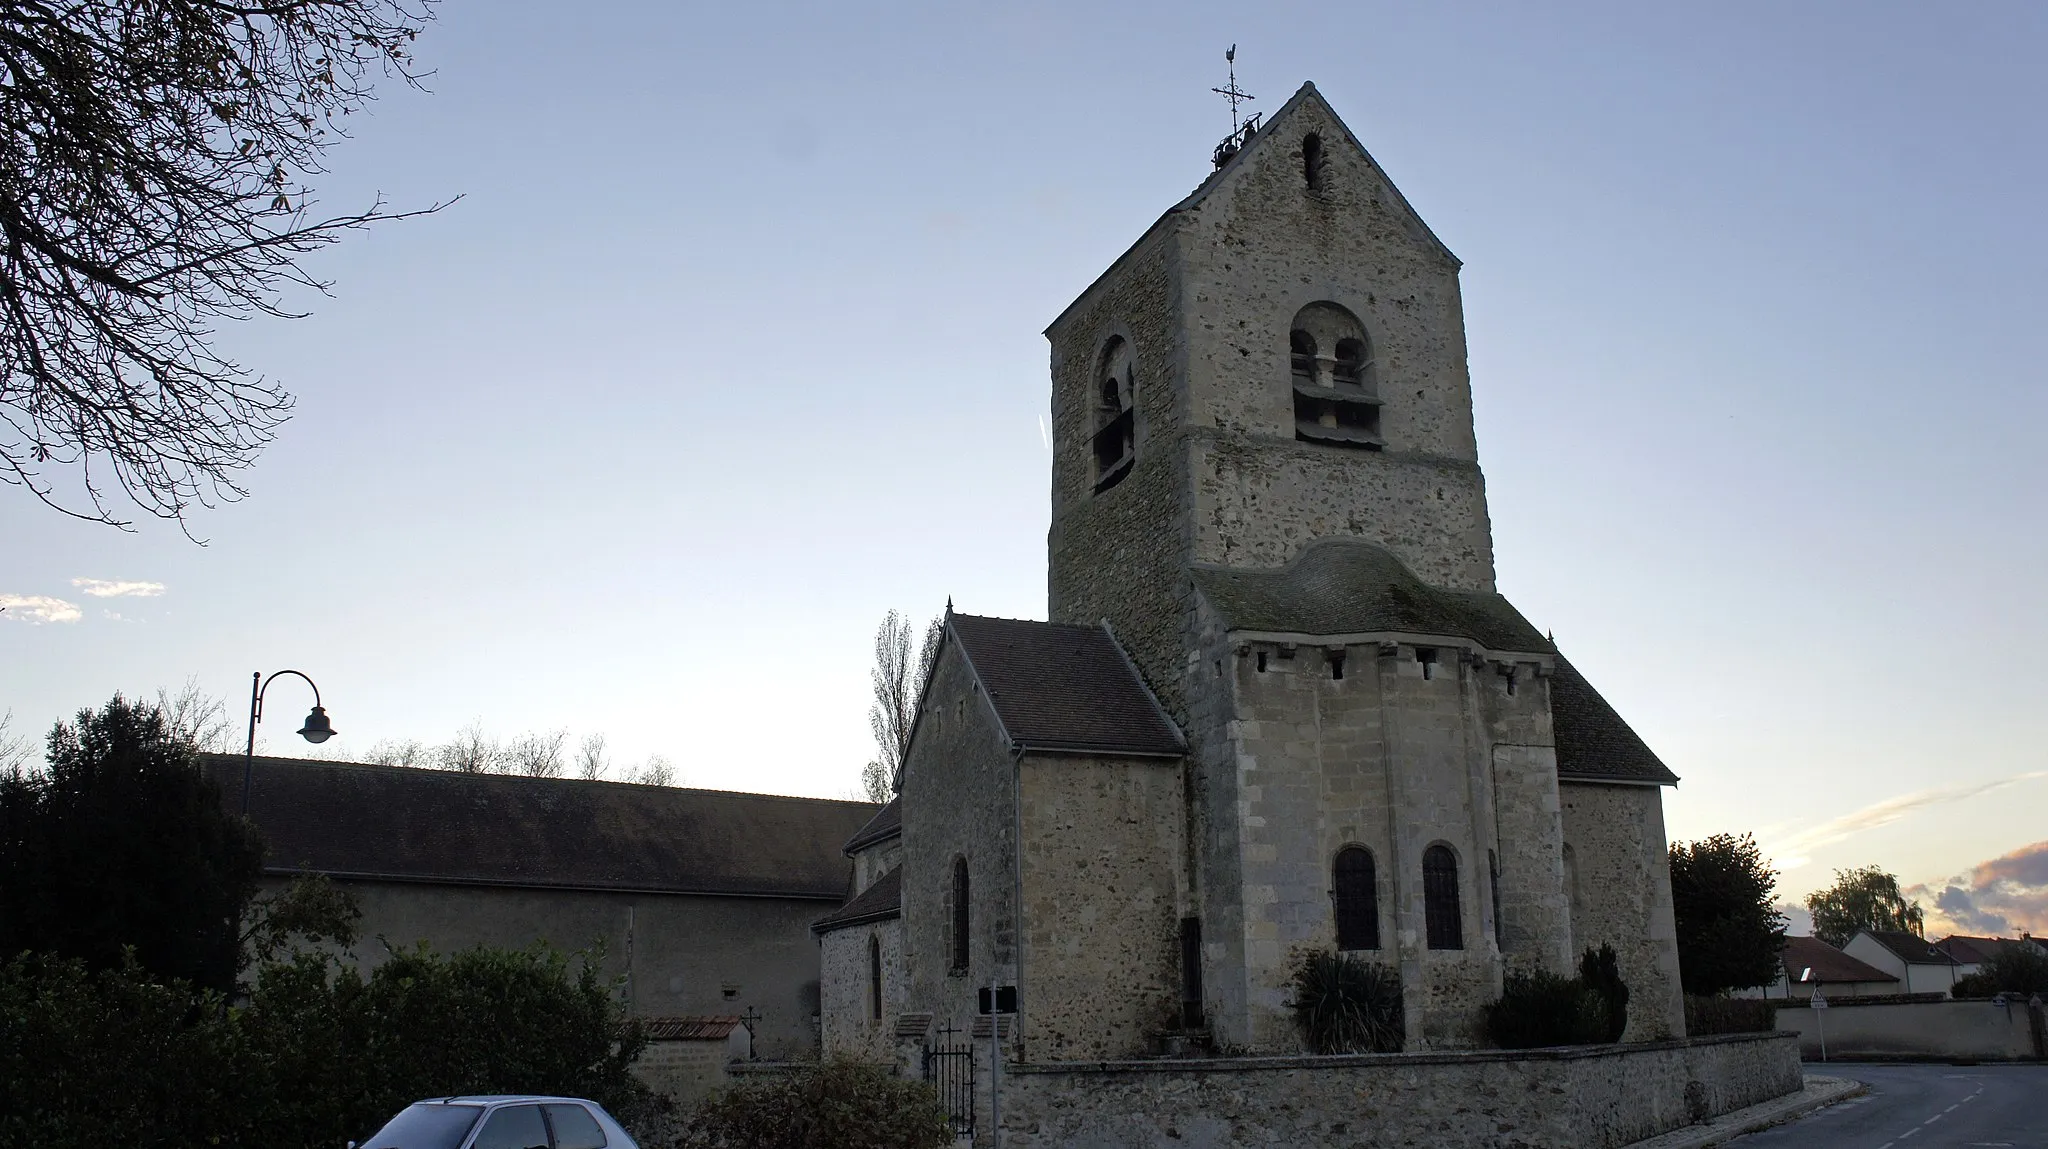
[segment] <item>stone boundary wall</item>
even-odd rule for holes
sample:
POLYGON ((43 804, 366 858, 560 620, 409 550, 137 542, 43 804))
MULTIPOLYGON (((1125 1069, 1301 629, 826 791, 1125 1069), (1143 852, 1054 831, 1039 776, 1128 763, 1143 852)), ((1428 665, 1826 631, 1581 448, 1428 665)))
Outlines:
MULTIPOLYGON (((1611 1149, 1802 1089, 1795 1036, 1780 1033, 1719 1036, 1630 1045, 1546 1050, 1006 1065, 1002 1085, 1002 1143, 1005 1149, 1208 1149, 1267 1144, 1295 1147, 1499 1147, 1503 1149, 1611 1149)), ((984 1072, 977 1145, 990 1144, 984 1072)))
POLYGON ((1778 1027, 1797 1034, 1802 1057, 1810 1061, 1820 1061, 1823 1029, 1829 1059, 1963 1059, 1989 1061, 2033 1060, 2042 1056, 2037 1033, 2042 1026, 2030 1019, 2026 1001, 1998 1004, 1986 999, 1885 1004, 1858 1004, 1852 1008, 1833 1005, 1828 1009, 1784 1008, 1777 1012, 1778 1027))

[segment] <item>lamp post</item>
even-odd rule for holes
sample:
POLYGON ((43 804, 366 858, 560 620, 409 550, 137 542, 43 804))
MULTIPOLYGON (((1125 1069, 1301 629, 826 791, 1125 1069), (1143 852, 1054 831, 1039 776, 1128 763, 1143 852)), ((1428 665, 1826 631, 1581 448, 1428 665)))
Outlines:
POLYGON ((252 696, 245 763, 244 783, 241 804, 241 815, 246 818, 248 813, 253 769, 254 743, 256 727, 261 718, 263 700, 269 684, 281 675, 293 675, 305 681, 313 690, 315 704, 297 733, 311 743, 318 744, 333 736, 335 732, 321 704, 317 686, 309 676, 295 670, 281 670, 273 673, 266 679, 260 671, 252 673, 252 696))

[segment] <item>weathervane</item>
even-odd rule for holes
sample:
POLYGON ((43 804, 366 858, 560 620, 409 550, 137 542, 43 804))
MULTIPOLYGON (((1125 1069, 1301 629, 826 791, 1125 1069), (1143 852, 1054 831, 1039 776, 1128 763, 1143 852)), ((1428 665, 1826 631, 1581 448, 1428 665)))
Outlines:
POLYGON ((1259 115, 1255 113, 1240 120, 1239 104, 1256 98, 1238 87, 1234 71, 1235 49, 1234 43, 1226 53, 1226 60, 1229 66, 1228 87, 1212 88, 1213 92, 1225 96, 1231 106, 1233 129, 1231 134, 1215 148, 1212 157, 1215 168, 1220 168, 1241 149, 1244 144, 1258 129, 1259 115))

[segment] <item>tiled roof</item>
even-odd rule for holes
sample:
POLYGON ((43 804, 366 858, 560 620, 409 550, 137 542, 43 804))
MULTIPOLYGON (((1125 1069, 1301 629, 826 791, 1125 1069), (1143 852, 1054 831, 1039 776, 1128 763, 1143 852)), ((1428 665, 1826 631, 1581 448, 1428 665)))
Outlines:
POLYGON ((1447 590, 1426 584, 1383 547, 1358 540, 1325 540, 1309 546, 1284 568, 1253 570, 1196 565, 1191 573, 1203 596, 1233 630, 1321 636, 1355 634, 1396 633, 1468 639, 1492 651, 1544 652, 1551 644, 1498 593, 1447 590))
POLYGON ((1980 964, 1989 959, 2000 947, 2015 944, 2007 939, 1952 935, 1936 943, 1936 947, 1963 964, 1980 964))
POLYGON ((1861 930, 1900 959, 1910 964, 1951 965, 1955 960, 1921 937, 1907 931, 1866 930, 1861 930))
POLYGON ((1787 981, 1794 984, 1837 984, 1851 982, 1897 982, 1897 978, 1850 956, 1822 940, 1808 936, 1787 936, 1780 954, 1787 981))
POLYGON ((880 809, 870 821, 859 830, 844 844, 843 851, 850 855, 869 845, 900 836, 902 828, 901 803, 900 798, 893 798, 880 809))
POLYGON ((1115 754, 1178 756, 1186 750, 1179 732, 1148 691, 1114 639, 1105 628, 952 614, 949 623, 1012 741, 1028 749, 1115 754))
POLYGON ((812 927, 813 932, 820 934, 838 929, 899 916, 901 899, 901 865, 878 878, 865 890, 828 915, 815 922, 812 927))
MULTIPOLYGON (((249 812, 269 844, 268 868, 273 873, 307 872, 401 881, 832 899, 844 898, 852 872, 840 845, 877 810, 868 803, 575 780, 534 778, 333 762, 260 757, 255 760, 249 812)), ((243 758, 236 755, 205 756, 230 806, 240 802, 243 758)))
POLYGON ((1673 785, 1679 779, 1562 654, 1556 656, 1549 689, 1559 778, 1565 780, 1673 785))
POLYGON ((648 1038, 655 1041, 684 1040, 701 1040, 724 1041, 742 1024, 742 1019, 736 1016, 674 1016, 642 1018, 641 1024, 648 1038))

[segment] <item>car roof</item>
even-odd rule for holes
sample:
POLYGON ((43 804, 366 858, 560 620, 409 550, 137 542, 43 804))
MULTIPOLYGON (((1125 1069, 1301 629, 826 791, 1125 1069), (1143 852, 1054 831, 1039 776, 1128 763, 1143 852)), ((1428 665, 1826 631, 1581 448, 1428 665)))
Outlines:
POLYGON ((414 1104, 448 1104, 491 1105, 509 1103, 576 1103, 595 1107, 595 1103, 587 1099, 554 1095, 501 1094, 497 1095, 458 1095, 423 1099, 414 1104))

